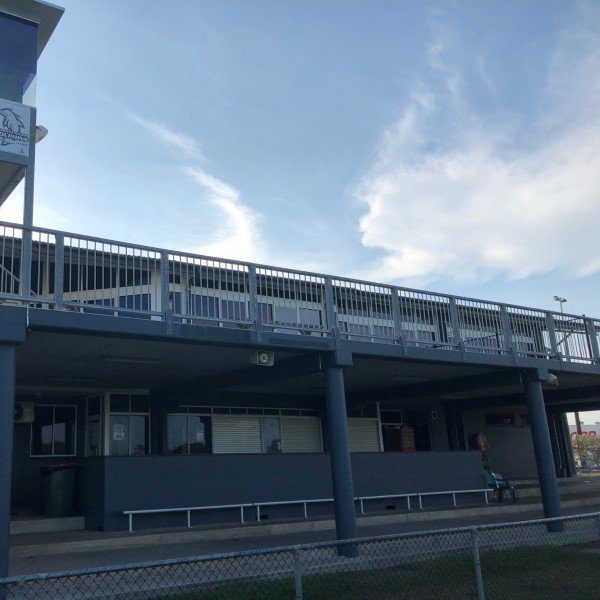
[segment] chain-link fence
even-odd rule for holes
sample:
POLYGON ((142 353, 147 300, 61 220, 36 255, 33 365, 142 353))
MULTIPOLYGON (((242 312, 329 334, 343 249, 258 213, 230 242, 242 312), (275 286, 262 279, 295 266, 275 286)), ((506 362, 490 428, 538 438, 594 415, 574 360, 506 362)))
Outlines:
POLYGON ((0 599, 58 599, 63 600, 96 599, 214 600, 303 599, 418 599, 507 599, 600 598, 600 512, 577 516, 363 538, 341 542, 328 542, 145 563, 0 579, 0 599))

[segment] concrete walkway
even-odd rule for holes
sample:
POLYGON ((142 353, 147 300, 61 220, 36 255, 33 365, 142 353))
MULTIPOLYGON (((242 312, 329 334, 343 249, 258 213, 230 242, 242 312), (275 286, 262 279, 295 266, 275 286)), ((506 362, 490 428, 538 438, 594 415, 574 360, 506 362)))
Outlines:
MULTIPOLYGON (((292 523, 277 523, 226 528, 215 530, 173 530, 166 532, 142 532, 135 534, 92 532, 86 531, 14 536, 12 541, 10 571, 12 575, 26 574, 191 556, 282 546, 291 544, 333 540, 336 536, 329 520, 292 523), (304 530, 294 530, 294 525, 302 526, 304 530)), ((535 499, 518 503, 429 512, 392 515, 374 515, 358 519, 358 536, 370 536, 538 518, 543 516, 541 506, 535 499)), ((564 514, 577 514, 600 511, 600 499, 575 495, 564 497, 564 514)))

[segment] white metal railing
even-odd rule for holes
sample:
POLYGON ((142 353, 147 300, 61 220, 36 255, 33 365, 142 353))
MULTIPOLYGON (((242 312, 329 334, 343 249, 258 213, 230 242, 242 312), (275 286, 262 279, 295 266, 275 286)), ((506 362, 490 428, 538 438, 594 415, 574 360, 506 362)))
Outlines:
POLYGON ((180 252, 41 228, 25 228, 21 225, 0 222, 0 300, 59 310, 65 309, 123 317, 171 321, 207 326, 232 327, 308 336, 337 336, 342 339, 366 342, 543 359, 553 358, 575 363, 600 364, 600 321, 583 316, 542 310, 314 273, 180 252))
MULTIPOLYGON (((271 506, 287 506, 302 505, 304 518, 309 519, 308 506, 312 504, 319 504, 334 503, 334 498, 325 498, 321 499, 312 499, 256 502, 233 504, 155 509, 144 509, 126 510, 121 513, 128 517, 128 531, 133 533, 133 515, 168 513, 186 513, 187 519, 187 527, 191 529, 191 513, 204 511, 236 509, 240 511, 240 523, 245 524, 245 509, 255 509, 256 521, 261 522, 261 508, 271 506)), ((488 493, 493 492, 493 488, 480 488, 482 489, 459 490, 428 492, 420 492, 384 495, 360 496, 355 497, 354 501, 359 503, 361 514, 366 514, 364 501, 386 499, 406 499, 408 512, 412 510, 410 499, 416 497, 418 501, 419 509, 423 510, 422 497, 442 495, 452 496, 454 507, 458 507, 456 495, 484 493, 485 504, 489 504, 488 493)))

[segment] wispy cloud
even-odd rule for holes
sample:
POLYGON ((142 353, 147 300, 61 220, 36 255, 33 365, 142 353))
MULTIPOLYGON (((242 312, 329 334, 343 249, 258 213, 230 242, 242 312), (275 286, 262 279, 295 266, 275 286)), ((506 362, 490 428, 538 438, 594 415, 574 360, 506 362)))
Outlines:
POLYGON ((200 146, 195 139, 183 133, 174 131, 164 124, 144 118, 134 113, 128 113, 130 120, 145 129, 161 142, 165 147, 182 153, 185 158, 197 160, 202 160, 202 155, 200 146))
POLYGON ((194 251, 211 256, 241 258, 246 260, 263 261, 265 256, 264 245, 259 226, 260 217, 255 211, 241 202, 238 190, 207 173, 198 167, 186 167, 183 171, 204 190, 208 201, 215 207, 221 211, 223 217, 222 226, 216 233, 208 244, 197 247, 194 251))
MULTIPOLYGON (((477 282, 497 277, 516 279, 557 269, 575 276, 585 276, 600 272, 600 247, 597 242, 600 212, 600 32, 593 24, 599 22, 600 11, 593 9, 573 27, 563 31, 551 62, 546 88, 538 94, 538 119, 530 123, 504 119, 502 125, 478 112, 470 102, 464 73, 448 57, 448 45, 455 43, 445 30, 438 30, 427 55, 428 72, 414 83, 410 98, 400 118, 383 132, 376 157, 354 192, 368 208, 359 223, 363 246, 380 250, 382 255, 365 276, 381 279, 421 282, 444 277, 477 282)), ((494 86, 486 70, 483 85, 494 86)))
POLYGON ((265 250, 260 225, 261 218, 257 212, 242 201, 239 191, 231 185, 208 173, 202 166, 203 157, 200 149, 200 145, 194 138, 172 129, 166 125, 128 112, 129 119, 150 133, 168 150, 175 150, 187 164, 181 166, 181 172, 199 186, 203 195, 201 199, 220 211, 219 225, 211 234, 207 242, 190 249, 195 252, 213 256, 246 260, 260 261, 264 260, 265 250))

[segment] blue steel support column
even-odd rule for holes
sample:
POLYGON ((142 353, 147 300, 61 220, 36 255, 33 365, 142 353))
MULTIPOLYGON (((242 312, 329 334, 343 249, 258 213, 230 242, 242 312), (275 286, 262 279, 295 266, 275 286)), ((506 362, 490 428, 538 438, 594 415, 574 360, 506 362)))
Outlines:
POLYGON ((566 412, 562 412, 560 415, 561 429, 565 455, 566 455, 567 477, 575 477, 577 473, 571 440, 570 432, 566 412))
POLYGON ((13 445, 14 410, 16 355, 16 345, 14 344, 0 342, 0 578, 8 576, 11 493, 13 445))
MULTIPOLYGON (((560 517, 562 513, 558 490, 557 480, 549 430, 542 388, 542 381, 548 381, 548 373, 542 373, 537 369, 532 369, 524 372, 523 380, 533 441, 534 450, 544 510, 544 514, 546 518, 560 517)), ((549 530, 554 531, 562 530, 562 522, 550 524, 549 530)))
MULTIPOLYGON (((341 366, 334 365, 325 367, 326 387, 327 425, 333 489, 337 539, 348 539, 356 537, 356 523, 353 482, 349 442, 343 370, 341 366)), ((337 553, 346 556, 352 556, 356 554, 354 545, 340 546, 337 553)))
POLYGON ((30 111, 29 151, 28 164, 25 171, 24 186, 24 199, 23 222, 22 245, 20 284, 20 296, 28 300, 31 295, 31 272, 32 250, 32 236, 34 201, 35 157, 36 124, 37 116, 37 112, 35 108, 31 108, 30 111))

